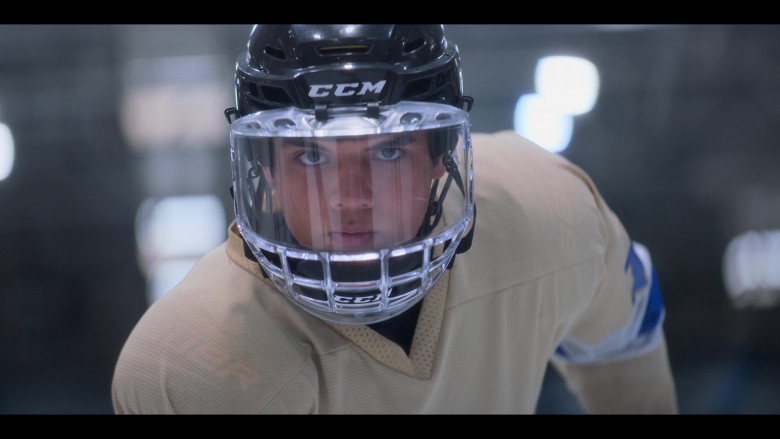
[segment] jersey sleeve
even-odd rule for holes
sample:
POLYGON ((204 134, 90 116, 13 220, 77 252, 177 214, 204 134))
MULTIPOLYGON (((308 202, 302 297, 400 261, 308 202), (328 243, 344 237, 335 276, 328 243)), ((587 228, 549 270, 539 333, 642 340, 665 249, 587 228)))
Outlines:
MULTIPOLYGON (((591 343, 578 339, 576 333, 566 336, 556 350, 555 356, 559 361, 567 363, 586 364, 613 361, 639 356, 659 347, 664 337, 662 324, 665 316, 665 310, 656 274, 646 247, 638 242, 633 242, 628 246, 622 271, 618 276, 632 279, 624 279, 621 286, 621 293, 630 298, 631 304, 627 318, 622 325, 599 340, 595 340, 591 343)), ((587 340, 587 335, 583 334, 583 338, 587 340)), ((620 284, 620 280, 614 281, 620 284)))
POLYGON ((591 188, 603 219, 603 234, 607 249, 603 258, 603 275, 596 291, 589 303, 560 342, 551 361, 588 412, 597 413, 677 413, 675 388, 670 366, 663 327, 665 309, 657 277, 648 248, 640 243, 632 241, 618 218, 609 208, 594 187, 591 188))

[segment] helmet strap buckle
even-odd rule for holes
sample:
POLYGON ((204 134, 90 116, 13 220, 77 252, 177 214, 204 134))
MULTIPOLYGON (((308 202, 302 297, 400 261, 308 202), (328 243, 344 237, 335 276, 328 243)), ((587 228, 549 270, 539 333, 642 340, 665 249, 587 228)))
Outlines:
POLYGON ((241 116, 238 110, 234 107, 231 107, 224 110, 224 114, 229 124, 231 124, 237 119, 241 116))
POLYGON ((458 100, 456 104, 456 106, 460 108, 465 110, 466 112, 470 112, 473 106, 474 101, 473 97, 469 96, 461 96, 458 100), (465 108, 464 107, 465 104, 465 108))
POLYGON ((327 104, 323 103, 316 103, 315 106, 315 116, 317 120, 323 121, 328 119, 328 109, 327 104))
POLYGON ((373 102, 367 102, 366 105, 367 116, 371 118, 378 118, 380 114, 379 111, 379 102, 375 101, 371 101, 373 102))
MULTIPOLYGON (((365 110, 367 117, 374 118, 379 118, 380 114, 380 103, 377 101, 370 101, 365 103, 365 110)), ((327 103, 315 103, 314 107, 315 115, 316 119, 322 121, 326 120, 330 117, 328 113, 329 108, 327 103)))

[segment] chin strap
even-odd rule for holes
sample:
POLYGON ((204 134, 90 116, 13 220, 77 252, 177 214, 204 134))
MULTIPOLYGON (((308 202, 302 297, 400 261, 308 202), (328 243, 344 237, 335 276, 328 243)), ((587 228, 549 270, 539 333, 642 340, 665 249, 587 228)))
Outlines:
POLYGON ((439 180, 435 180, 430 192, 426 219, 433 217, 432 222, 425 221, 422 226, 419 233, 421 235, 426 235, 432 232, 438 224, 441 218, 443 211, 443 200, 445 199, 453 179, 465 198, 465 187, 452 157, 449 153, 444 155, 442 162, 447 172, 448 176, 441 191, 441 195, 436 200, 436 193, 438 188, 439 180))
MULTIPOLYGON (((453 180, 461 192, 465 197, 465 188, 457 167, 451 155, 445 154, 443 160, 443 164, 447 170, 448 176, 441 191, 441 195, 436 200, 436 193, 438 188, 439 180, 435 181, 430 192, 428 208, 426 219, 420 229, 420 235, 425 236, 432 232, 438 224, 441 219, 443 212, 443 201, 445 198, 453 180), (432 217, 432 221, 427 221, 432 217)), ((455 256, 470 249, 473 239, 476 220, 476 204, 474 207, 474 216, 472 220, 472 225, 468 233, 463 236, 459 244, 453 257, 448 264, 447 269, 451 269, 454 264, 455 256)))
POLYGON ((465 253, 471 247, 473 239, 476 222, 476 218, 477 212, 476 205, 474 205, 474 210, 473 214, 472 225, 468 233, 463 236, 457 248, 455 253, 449 263, 446 269, 452 269, 457 254, 465 253))

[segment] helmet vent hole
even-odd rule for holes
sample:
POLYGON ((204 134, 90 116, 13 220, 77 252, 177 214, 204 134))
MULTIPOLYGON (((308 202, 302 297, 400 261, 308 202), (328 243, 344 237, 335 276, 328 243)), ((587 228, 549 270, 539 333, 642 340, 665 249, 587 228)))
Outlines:
POLYGON ((403 97, 411 99, 428 93, 431 87, 431 77, 425 77, 413 81, 408 84, 404 90, 403 97))
POLYGON ((436 87, 440 87, 446 85, 448 81, 448 78, 446 73, 442 72, 437 75, 436 80, 436 87))
POLYGON ((267 45, 264 50, 266 54, 275 58, 282 60, 286 59, 283 50, 282 50, 278 48, 267 45))
POLYGON ((404 53, 408 54, 417 50, 425 45, 425 41, 423 39, 419 38, 405 43, 404 46, 404 53))
POLYGON ((318 53, 321 55, 330 56, 334 56, 352 54, 365 54, 369 52, 371 46, 366 44, 362 44, 358 45, 350 45, 328 46, 322 46, 317 48, 318 53))
POLYGON ((263 96, 265 100, 271 103, 279 105, 291 105, 293 101, 285 90, 277 87, 265 86, 261 86, 263 96))

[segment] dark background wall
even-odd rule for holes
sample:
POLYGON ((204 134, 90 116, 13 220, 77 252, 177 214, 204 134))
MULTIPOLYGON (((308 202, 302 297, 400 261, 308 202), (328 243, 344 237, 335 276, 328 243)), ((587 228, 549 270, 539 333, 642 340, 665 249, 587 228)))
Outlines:
MULTIPOLYGON (((476 97, 472 117, 475 132, 511 129, 515 102, 520 95, 532 92, 535 60, 547 54, 570 54, 588 57, 600 69, 601 91, 593 111, 575 119, 573 141, 563 154, 587 171, 634 238, 651 249, 667 307, 666 331, 683 413, 780 413, 780 321, 777 307, 736 309, 724 290, 722 271, 723 254, 731 238, 747 230, 780 229, 780 148, 780 25, 593 26, 589 25, 447 25, 447 31, 462 50, 465 92, 476 97)), ((135 226, 139 206, 146 197, 210 192, 219 197, 230 216, 227 123, 223 141, 198 149, 178 147, 159 151, 133 149, 121 126, 122 84, 128 82, 126 65, 134 59, 205 55, 225 58, 224 69, 212 73, 224 81, 224 103, 231 104, 233 60, 245 46, 249 25, 0 25, 0 120, 12 130, 17 152, 12 174, 0 183, 0 413, 110 413, 110 383, 114 362, 127 335, 146 308, 147 279, 139 265, 135 226)), ((569 413, 579 411, 552 372, 540 402, 540 413, 569 413)), ((212 108, 213 117, 223 121, 222 107, 212 108)))

